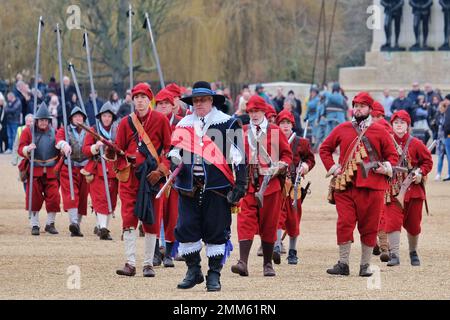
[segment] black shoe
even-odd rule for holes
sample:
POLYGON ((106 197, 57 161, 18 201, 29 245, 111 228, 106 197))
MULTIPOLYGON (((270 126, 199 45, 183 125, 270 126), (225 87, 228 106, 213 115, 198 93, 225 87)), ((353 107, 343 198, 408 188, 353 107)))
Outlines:
POLYGON ((420 261, 418 255, 416 251, 411 251, 413 252, 410 252, 411 265, 414 266, 420 266, 420 261))
POLYGON ((71 233, 71 237, 81 237, 85 236, 81 233, 79 225, 74 223, 69 225, 69 230, 71 233))
POLYGON ((450 176, 448 178, 447 176, 444 180, 443 178, 443 181, 450 181, 450 176))
POLYGON ((39 236, 40 234, 40 228, 37 226, 33 226, 31 231, 31 235, 35 236, 39 236))
POLYGON ((342 275, 347 276, 350 274, 349 269, 349 265, 344 263, 338 262, 337 264, 333 266, 333 268, 327 270, 327 273, 333 275, 342 275))
POLYGON ((390 256, 390 258, 387 264, 387 266, 395 266, 400 265, 400 261, 399 256, 393 253, 391 253, 390 256))
POLYGON ((166 268, 170 268, 175 266, 172 258, 168 256, 165 256, 163 260, 163 266, 166 268))
POLYGON ((274 248, 272 257, 275 264, 279 265, 280 263, 281 265, 281 249, 279 245, 276 245, 274 248))
POLYGON ((192 288, 196 285, 204 282, 204 277, 201 271, 201 267, 200 263, 201 261, 200 252, 196 252, 184 256, 188 269, 185 278, 177 286, 178 289, 188 289, 192 288))
POLYGON ((98 226, 95 226, 93 232, 94 235, 100 236, 99 231, 100 233, 100 228, 99 230, 98 226))
POLYGON ((288 254, 287 261, 288 259, 288 264, 293 265, 297 265, 298 263, 297 250, 290 249, 288 254))
POLYGON ((105 228, 101 228, 98 233, 100 241, 101 240, 109 240, 107 241, 113 240, 110 234, 110 232, 109 230, 105 228))
POLYGON ((364 265, 360 265, 360 269, 359 276, 364 277, 369 277, 373 275, 373 274, 370 270, 370 264, 366 264, 364 265))
POLYGON ((60 233, 56 230, 55 225, 56 224, 52 223, 50 224, 45 226, 45 232, 55 235, 55 234, 59 234, 60 233))
POLYGON ((206 278, 206 287, 208 292, 216 292, 221 290, 220 276, 221 274, 220 273, 223 267, 222 263, 223 255, 219 255, 221 256, 210 257, 208 261, 209 270, 208 271, 206 278))
POLYGON ((123 269, 120 269, 116 270, 116 274, 118 275, 131 277, 136 275, 136 269, 135 267, 130 265, 127 263, 126 263, 123 269))
POLYGON ((373 249, 373 255, 378 256, 382 253, 381 252, 379 245, 378 247, 378 243, 373 249))
POLYGON ((143 277, 155 277, 156 275, 155 270, 154 272, 153 266, 144 266, 143 271, 143 277))

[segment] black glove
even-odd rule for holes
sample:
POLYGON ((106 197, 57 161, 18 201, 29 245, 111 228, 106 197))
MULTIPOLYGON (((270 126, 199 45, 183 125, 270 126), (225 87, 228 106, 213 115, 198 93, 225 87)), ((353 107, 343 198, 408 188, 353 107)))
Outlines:
POLYGON ((234 187, 227 195, 227 199, 229 204, 236 205, 239 201, 240 199, 244 197, 246 193, 246 189, 244 185, 236 184, 234 187))

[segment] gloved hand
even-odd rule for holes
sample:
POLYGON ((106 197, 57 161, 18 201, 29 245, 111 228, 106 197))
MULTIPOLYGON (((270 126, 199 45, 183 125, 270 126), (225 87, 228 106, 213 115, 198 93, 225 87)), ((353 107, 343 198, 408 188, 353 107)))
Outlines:
POLYGON ((67 157, 72 153, 72 149, 70 145, 67 142, 62 149, 63 152, 66 157, 67 157))
POLYGON ((111 161, 115 161, 117 159, 117 155, 111 147, 105 146, 104 149, 104 156, 107 160, 111 161))
POLYGON ((414 172, 414 183, 416 184, 420 184, 422 182, 423 176, 421 171, 420 168, 418 169, 414 172))
POLYGON ((227 195, 227 199, 229 204, 236 205, 239 201, 240 199, 244 197, 246 193, 246 189, 244 185, 240 185, 238 184, 233 187, 233 188, 227 195))
POLYGON ((176 169, 176 168, 182 161, 182 160, 179 149, 174 148, 174 149, 170 151, 167 155, 167 158, 170 159, 171 163, 170 168, 172 172, 176 169))
POLYGON ((157 169, 149 173, 151 174, 147 175, 147 179, 152 186, 153 186, 159 182, 160 179, 164 177, 169 175, 170 174, 168 169, 164 164, 160 163, 157 168, 157 169))

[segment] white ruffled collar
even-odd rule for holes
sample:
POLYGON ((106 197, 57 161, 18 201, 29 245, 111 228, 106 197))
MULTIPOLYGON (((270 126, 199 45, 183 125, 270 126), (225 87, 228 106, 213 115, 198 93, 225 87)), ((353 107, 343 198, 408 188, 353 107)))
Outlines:
MULTIPOLYGON (((216 109, 218 108, 214 107, 211 111, 205 118, 209 124, 210 125, 216 125, 226 123, 231 117, 221 111, 220 111, 216 109)), ((182 119, 177 125, 177 127, 190 127, 194 128, 195 123, 198 123, 201 119, 194 113, 187 116, 182 119)))

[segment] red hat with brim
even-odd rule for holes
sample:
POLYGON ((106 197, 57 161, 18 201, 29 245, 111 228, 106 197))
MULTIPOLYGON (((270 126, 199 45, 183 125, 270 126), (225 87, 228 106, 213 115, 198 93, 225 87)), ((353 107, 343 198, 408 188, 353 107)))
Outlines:
POLYGON ((292 123, 293 126, 295 126, 295 120, 293 114, 287 110, 282 110, 278 115, 276 121, 277 125, 280 125, 281 122, 285 120, 286 120, 292 123))
POLYGON ((156 104, 157 104, 166 100, 173 106, 174 104, 174 98, 173 93, 166 89, 163 89, 156 95, 155 100, 156 104))
POLYGON ((151 100, 153 99, 154 95, 151 89, 149 84, 145 83, 138 83, 132 90, 132 99, 139 94, 143 94, 145 95, 151 100))
POLYGON ((401 110, 394 113, 391 119, 391 123, 392 125, 394 121, 399 118, 406 122, 407 122, 408 126, 410 126, 411 122, 411 118, 409 114, 405 110, 401 110))
POLYGON ((352 106, 355 106, 355 104, 361 104, 369 106, 369 108, 373 108, 373 105, 374 101, 370 94, 366 92, 361 92, 353 99, 352 104, 352 106))
POLYGON ((385 114, 384 108, 379 102, 375 101, 374 102, 372 106, 371 116, 372 115, 374 117, 378 117, 383 116, 384 118, 385 114))
POLYGON ((265 114, 267 110, 267 104, 265 100, 261 97, 257 95, 253 95, 249 100, 247 103, 247 107, 246 109, 247 113, 259 111, 263 111, 265 114))

